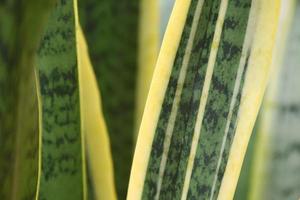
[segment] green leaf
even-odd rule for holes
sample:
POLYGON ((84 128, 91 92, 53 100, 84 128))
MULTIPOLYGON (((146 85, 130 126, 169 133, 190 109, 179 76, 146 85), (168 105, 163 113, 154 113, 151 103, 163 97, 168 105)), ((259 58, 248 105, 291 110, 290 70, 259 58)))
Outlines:
POLYGON ((55 5, 55 9, 51 14, 37 54, 39 92, 40 120, 41 126, 40 143, 41 143, 39 151, 40 157, 40 166, 38 199, 87 199, 87 197, 98 199, 115 199, 115 192, 112 169, 113 171, 108 137, 104 120, 102 114, 100 97, 94 73, 89 58, 86 43, 78 21, 77 1, 67 1, 61 0, 55 5), (94 191, 87 191, 86 174, 86 163, 89 164, 89 181, 91 188, 98 188, 94 191), (85 156, 89 157, 88 163, 85 156))
POLYGON ((132 158, 134 130, 134 114, 136 89, 137 55, 138 11, 139 0, 112 1, 114 0, 83 0, 79 2, 79 14, 83 30, 86 36, 92 63, 102 95, 103 109, 104 116, 106 120, 111 143, 117 188, 117 192, 120 199, 125 199, 126 195, 132 158))
POLYGON ((101 100, 96 79, 88 54, 86 42, 82 31, 79 25, 77 27, 77 46, 79 58, 79 64, 78 62, 79 71, 80 93, 80 100, 82 123, 82 130, 85 136, 86 152, 88 158, 87 165, 89 183, 89 188, 88 192, 89 196, 94 195, 94 199, 108 199, 112 200, 116 199, 116 195, 114 181, 112 160, 110 148, 110 144, 107 132, 105 121, 102 113, 101 100))
POLYGON ((254 154, 258 136, 259 116, 261 114, 259 114, 256 121, 255 126, 251 135, 243 163, 240 175, 235 193, 234 198, 234 200, 238 200, 247 199, 249 195, 251 186, 252 176, 252 172, 254 165, 254 154))
POLYGON ((39 43, 42 31, 49 13, 55 2, 51 0, 47 1, 31 0, 27 1, 19 0, 3 1, 0 4, 0 120, 0 181, 1 185, 0 190, 0 199, 34 199, 36 194, 36 190, 38 166, 38 158, 37 154, 38 144, 38 112, 34 72, 34 56, 39 43))
POLYGON ((151 85, 141 126, 132 168, 128 195, 127 199, 232 199, 233 197, 243 159, 259 108, 261 103, 270 69, 272 53, 277 28, 279 5, 279 1, 272 1, 268 0, 258 1, 247 0, 242 2, 233 0, 218 1, 190 0, 178 0, 175 4, 159 56, 151 85))
POLYGON ((78 70, 78 58, 76 42, 75 19, 74 5, 77 1, 71 1, 59 0, 50 16, 41 42, 37 54, 37 62, 39 85, 39 96, 41 119, 40 151, 41 161, 41 166, 38 195, 39 199, 56 200, 70 199, 74 200, 78 199, 86 199, 85 161, 84 152, 84 144, 81 121, 78 70))

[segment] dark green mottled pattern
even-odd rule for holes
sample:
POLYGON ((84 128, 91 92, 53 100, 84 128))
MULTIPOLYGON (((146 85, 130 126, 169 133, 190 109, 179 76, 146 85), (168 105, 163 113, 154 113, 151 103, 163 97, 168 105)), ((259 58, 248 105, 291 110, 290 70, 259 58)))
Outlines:
MULTIPOLYGON (((228 6, 223 28, 221 39, 213 74, 203 120, 199 142, 196 154, 195 161, 189 188, 188 199, 209 199, 211 195, 211 191, 213 184, 223 139, 229 111, 233 93, 234 86, 236 82, 237 73, 240 61, 251 5, 251 0, 246 0, 242 2, 235 0, 230 0, 228 6)), ((217 198, 219 189, 225 169, 232 140, 235 130, 235 122, 237 118, 237 112, 239 105, 240 93, 239 91, 231 120, 231 125, 226 140, 225 150, 221 156, 222 160, 220 168, 218 172, 218 176, 214 193, 213 199, 217 198)), ((241 91, 243 84, 243 79, 241 82, 240 91, 241 91)))
POLYGON ((101 90, 104 116, 106 120, 112 149, 115 177, 115 181, 117 188, 117 192, 120 199, 125 199, 126 195, 132 157, 134 132, 133 128, 134 122, 135 91, 137 63, 137 33, 139 0, 124 0, 120 1, 110 0, 79 0, 79 15, 83 30, 86 36, 92 63, 96 74, 98 83, 101 90))
POLYGON ((246 71, 247 73, 248 62, 250 54, 250 49, 247 53, 247 57, 242 76, 240 86, 239 91, 237 95, 235 104, 233 108, 232 115, 229 127, 228 134, 226 138, 225 147, 223 152, 221 156, 222 156, 222 161, 217 175, 217 179, 216 188, 214 192, 214 197, 217 198, 216 194, 217 196, 220 187, 227 163, 228 158, 231 147, 236 129, 238 114, 243 87, 245 79, 246 71))
POLYGON ((83 188, 85 181, 82 172, 83 165, 82 150, 81 129, 78 75, 75 34, 75 26, 73 0, 59 0, 50 16, 47 27, 38 51, 38 58, 37 60, 39 72, 40 87, 42 111, 42 169, 39 195, 39 199, 44 200, 79 200, 83 199, 83 188))
MULTIPOLYGON (((200 97, 207 65, 210 48, 213 37, 214 31, 219 9, 219 0, 215 1, 205 1, 203 6, 194 41, 182 94, 174 129, 170 148, 160 197, 164 199, 180 197, 181 190, 185 174, 184 174, 188 158, 195 121, 199 105, 200 97)), ((145 186, 147 186, 150 179, 153 181, 153 188, 150 189, 154 192, 149 194, 149 199, 156 191, 156 184, 163 148, 163 141, 173 101, 175 91, 177 86, 177 82, 189 34, 194 14, 198 1, 196 0, 191 2, 189 14, 184 30, 182 40, 174 63, 174 67, 168 87, 160 118, 153 145, 152 154, 149 163, 149 167, 147 175, 147 180, 145 186)), ((147 187, 144 190, 144 195, 146 195, 147 187)))
MULTIPOLYGON (((217 166, 217 163, 225 129, 226 121, 229 110, 241 56, 249 14, 251 0, 241 2, 237 0, 229 0, 228 6, 215 66, 204 116, 197 153, 188 195, 188 199, 209 199, 210 193, 217 166)), ((180 199, 193 135, 205 76, 213 38, 220 7, 221 1, 217 0, 204 2, 195 37, 182 92, 170 146, 160 194, 160 199, 180 199)), ((169 82, 157 127, 150 157, 143 194, 143 199, 152 199, 156 192, 159 169, 162 156, 165 134, 173 102, 186 45, 188 39, 195 10, 198 1, 194 0, 191 4, 188 16, 169 82)), ((224 153, 221 157, 224 157, 218 175, 218 180, 216 186, 216 191, 218 191, 226 164, 235 126, 235 122, 239 104, 240 91, 233 111, 233 115, 224 153)), ((240 92, 243 85, 243 80, 241 80, 240 92)), ((242 77, 244 78, 245 70, 242 77)))
POLYGON ((169 151, 167 163, 163 179, 162 190, 160 195, 162 199, 180 199, 188 160, 194 131, 195 124, 200 102, 200 98, 202 93, 202 89, 204 82, 210 51, 215 29, 220 6, 220 0, 215 0, 211 1, 205 1, 202 10, 195 38, 193 43, 193 47, 189 63, 189 65, 181 98, 173 132, 171 144, 169 151))
POLYGON ((12 0, 10 1, 1 1, 0 4, 0 148, 0 199, 34 199, 36 191, 37 176, 38 162, 37 164, 38 134, 38 120, 37 103, 34 73, 34 57, 45 21, 48 15, 54 1, 26 0, 12 0))
POLYGON ((180 72, 182 62, 187 44, 189 37, 191 27, 197 2, 197 0, 194 0, 191 4, 190 8, 181 38, 180 44, 180 48, 179 48, 174 62, 176 63, 173 67, 171 75, 166 92, 165 97, 159 119, 155 134, 153 143, 149 162, 145 181, 144 186, 142 199, 153 199, 156 193, 157 182, 160 164, 163 152, 163 147, 165 136, 166 129, 171 111, 174 98, 177 86, 177 83, 180 72))

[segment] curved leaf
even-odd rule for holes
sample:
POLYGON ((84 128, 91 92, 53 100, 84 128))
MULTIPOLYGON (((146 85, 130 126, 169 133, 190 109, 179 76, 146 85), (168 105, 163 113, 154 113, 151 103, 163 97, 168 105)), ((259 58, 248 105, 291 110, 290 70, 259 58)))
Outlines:
POLYGON ((59 0, 49 18, 37 55, 37 62, 38 74, 40 86, 39 95, 41 119, 40 149, 41 163, 41 169, 38 195, 39 199, 51 199, 55 200, 62 199, 86 199, 85 167, 84 146, 82 131, 80 108, 78 69, 78 57, 76 45, 75 14, 74 5, 77 1, 71 1, 59 0))
POLYGON ((114 167, 115 179, 118 194, 119 198, 124 199, 126 195, 132 158, 134 135, 134 116, 136 88, 137 56, 138 11, 139 0, 111 1, 113 0, 83 0, 79 2, 79 9, 80 21, 87 40, 92 64, 97 78, 98 86, 101 90, 102 96, 103 113, 106 120, 111 143, 114 167))
POLYGON ((255 1, 216 0, 212 1, 198 0, 178 0, 175 4, 159 56, 142 121, 133 164, 127 199, 232 199, 249 138, 258 112, 268 77, 278 18, 279 2, 269 0, 255 1))
POLYGON ((110 149, 110 144, 104 119, 102 114, 101 101, 97 83, 90 60, 89 60, 87 47, 83 33, 79 25, 77 26, 77 37, 79 61, 78 65, 79 67, 80 94, 81 114, 83 122, 82 121, 83 127, 82 128, 85 136, 86 148, 87 153, 91 179, 95 194, 96 200, 107 199, 112 200, 116 199, 116 195, 114 182, 112 161, 110 149))

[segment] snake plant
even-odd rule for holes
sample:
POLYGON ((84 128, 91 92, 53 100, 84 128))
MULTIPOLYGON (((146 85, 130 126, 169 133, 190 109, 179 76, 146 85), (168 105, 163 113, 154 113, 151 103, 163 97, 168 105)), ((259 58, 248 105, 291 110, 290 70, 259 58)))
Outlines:
MULTIPOLYGON (((263 182, 261 174, 256 167, 263 166, 272 173, 282 172, 283 160, 270 158, 268 151, 283 152, 268 143, 273 137, 262 139, 266 130, 272 130, 268 118, 268 101, 274 97, 272 87, 266 87, 270 77, 276 80, 285 70, 277 70, 284 53, 285 42, 290 29, 282 23, 284 1, 276 0, 129 0, 122 1, 101 0, 5 0, 0 3, 0 199, 7 200, 95 200, 113 200, 118 199, 139 200, 179 199, 228 200, 235 198, 266 199, 297 197, 298 176, 285 184, 278 184, 280 177, 274 177, 263 182), (255 135, 251 165, 247 170, 247 184, 250 194, 242 196, 235 194, 240 174, 248 145, 260 108, 261 112, 255 135), (285 196, 281 188, 294 188, 293 193, 285 196), (278 193, 271 193, 273 186, 278 193), (268 162, 262 162, 262 158, 266 158, 268 162)), ((297 149, 299 144, 287 139, 282 148, 297 149)), ((297 6, 291 3, 288 8, 288 19, 292 19, 292 11, 297 6)), ((287 127, 280 111, 276 123, 287 127)), ((284 80, 280 87, 292 87, 284 80)), ((295 171, 298 165, 289 160, 295 171)), ((281 140, 278 133, 273 141, 281 140)), ((286 102, 281 98, 280 103, 286 102)))

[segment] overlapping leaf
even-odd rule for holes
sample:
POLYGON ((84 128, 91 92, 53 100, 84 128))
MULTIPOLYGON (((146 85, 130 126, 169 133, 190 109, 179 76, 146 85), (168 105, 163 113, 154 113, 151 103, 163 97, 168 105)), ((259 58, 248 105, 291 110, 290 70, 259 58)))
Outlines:
POLYGON ((37 102, 34 73, 34 57, 46 19, 55 1, 51 0, 47 1, 31 0, 27 1, 19 0, 1 1, 0 6, 0 148, 0 181, 1 185, 0 190, 0 199, 34 199, 36 192, 38 165, 38 158, 37 154, 38 144, 38 115, 37 102))

